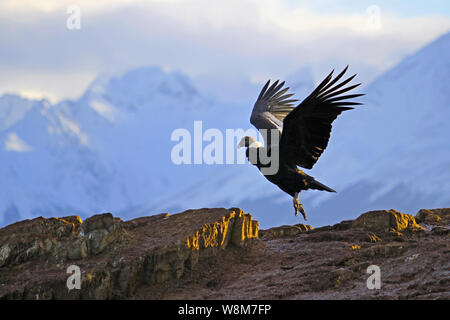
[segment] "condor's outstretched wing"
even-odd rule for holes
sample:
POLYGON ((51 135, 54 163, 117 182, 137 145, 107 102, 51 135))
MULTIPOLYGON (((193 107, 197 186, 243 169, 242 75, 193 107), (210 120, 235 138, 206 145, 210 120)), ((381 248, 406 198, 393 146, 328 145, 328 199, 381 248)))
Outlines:
POLYGON ((348 66, 337 76, 332 80, 333 70, 312 93, 284 118, 283 123, 283 130, 280 141, 280 157, 285 161, 308 169, 312 168, 327 146, 332 128, 332 123, 342 112, 354 108, 346 106, 361 105, 361 103, 353 102, 346 100, 361 96, 364 94, 341 95, 344 93, 358 87, 361 83, 345 87, 356 75, 356 74, 343 81, 338 83, 347 70, 348 66))
POLYGON ((259 131, 267 130, 267 137, 263 134, 265 138, 265 146, 268 147, 271 145, 270 132, 271 129, 275 129, 279 131, 280 135, 283 127, 283 120, 290 111, 294 110, 293 103, 299 101, 295 99, 288 99, 295 94, 285 94, 290 88, 283 88, 285 82, 279 83, 279 79, 270 86, 270 79, 265 85, 259 95, 257 101, 256 100, 251 116, 250 121, 259 131))

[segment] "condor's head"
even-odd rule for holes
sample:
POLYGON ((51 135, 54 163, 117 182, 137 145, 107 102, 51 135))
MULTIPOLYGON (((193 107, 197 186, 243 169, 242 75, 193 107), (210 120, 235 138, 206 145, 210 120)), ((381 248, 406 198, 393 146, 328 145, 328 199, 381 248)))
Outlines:
POLYGON ((238 145, 238 148, 246 147, 247 148, 259 148, 261 147, 261 143, 259 142, 254 138, 249 136, 244 136, 246 137, 243 137, 238 145))

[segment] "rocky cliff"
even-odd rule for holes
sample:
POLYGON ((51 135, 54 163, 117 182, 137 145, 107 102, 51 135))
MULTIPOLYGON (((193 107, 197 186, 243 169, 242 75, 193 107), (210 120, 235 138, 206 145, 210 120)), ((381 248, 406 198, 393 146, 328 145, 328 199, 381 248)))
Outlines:
POLYGON ((282 226, 265 230, 258 230, 258 222, 238 208, 189 210, 175 215, 163 214, 124 221, 109 213, 95 215, 82 222, 79 217, 43 218, 21 221, 0 229, 0 299, 374 299, 450 299, 450 243, 449 239, 450 209, 420 210, 415 217, 393 210, 373 211, 365 213, 355 220, 315 229, 307 225, 282 226), (380 289, 369 289, 367 283, 371 275, 369 266, 378 266, 380 277, 380 289), (79 286, 76 285, 77 269, 79 273, 79 286))

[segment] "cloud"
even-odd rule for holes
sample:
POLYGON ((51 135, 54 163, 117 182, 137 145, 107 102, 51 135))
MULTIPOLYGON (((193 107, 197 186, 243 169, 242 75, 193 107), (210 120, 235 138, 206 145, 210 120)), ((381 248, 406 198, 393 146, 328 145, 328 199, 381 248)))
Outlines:
POLYGON ((28 152, 33 150, 33 148, 27 144, 21 139, 20 139, 16 133, 10 133, 5 141, 5 150, 7 151, 22 152, 28 152))
POLYGON ((135 0, 98 0, 94 1, 90 0, 24 0, 3 0, 0 6, 3 10, 20 11, 36 11, 48 13, 58 11, 60 11, 72 5, 77 5, 84 8, 91 10, 105 10, 105 8, 116 8, 124 5, 135 4, 143 1, 135 0))
MULTIPOLYGON (((349 9, 328 11, 311 6, 286 1, 262 0, 239 0, 219 1, 197 0, 184 1, 180 0, 120 0, 82 0, 76 1, 54 0, 7 1, 0 4, 0 38, 5 50, 0 50, 0 69, 4 78, 13 75, 19 70, 24 70, 30 74, 45 73, 51 85, 45 90, 32 83, 20 88, 24 92, 45 91, 60 97, 73 96, 67 90, 81 92, 81 83, 73 80, 71 73, 95 75, 100 72, 118 72, 145 65, 159 65, 167 69, 179 69, 195 77, 207 74, 218 77, 236 74, 250 78, 283 77, 305 64, 313 67, 316 78, 320 78, 332 68, 349 64, 360 71, 360 76, 366 81, 397 63, 402 57, 413 52, 441 34, 450 30, 450 17, 438 14, 438 7, 434 14, 405 16, 379 7, 379 27, 373 28, 374 14, 362 5, 349 9), (66 29, 67 7, 74 4, 79 5, 81 10, 81 30, 70 30, 66 29), (57 83, 68 83, 64 88, 57 83)), ((326 4, 326 0, 320 0, 319 4, 326 4)))
POLYGON ((69 98, 74 99, 79 98, 96 76, 98 71, 82 71, 65 68, 62 70, 58 67, 49 66, 46 68, 34 68, 31 66, 26 67, 14 65, 0 67, 0 93, 15 93, 25 98, 30 99, 39 100, 44 98, 53 103, 57 102, 62 98, 69 98))

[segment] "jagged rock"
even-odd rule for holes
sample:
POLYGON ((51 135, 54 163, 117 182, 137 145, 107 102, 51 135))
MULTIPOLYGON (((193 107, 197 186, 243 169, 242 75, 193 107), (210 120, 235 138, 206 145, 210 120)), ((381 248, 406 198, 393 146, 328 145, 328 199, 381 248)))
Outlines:
POLYGON ((111 213, 105 213, 103 214, 98 214, 86 219, 82 225, 82 233, 83 231, 85 235, 92 231, 104 229, 104 230, 111 231, 114 226, 114 218, 111 213))
POLYGON ((62 256, 65 256, 64 247, 61 243, 69 240, 75 233, 75 228, 74 223, 58 218, 51 218, 47 219, 39 217, 31 220, 27 220, 15 223, 4 228, 0 229, 0 267, 11 265, 16 265, 24 263, 28 261, 34 260, 45 254, 51 253, 53 257, 58 259, 62 256))
POLYGON ((271 239, 285 237, 289 237, 297 235, 302 232, 308 231, 314 229, 309 225, 299 224, 291 226, 287 225, 272 228, 265 230, 261 230, 260 234, 262 238, 267 239, 271 239))
POLYGON ((238 248, 247 247, 258 235, 258 222, 238 208, 230 209, 212 209, 190 210, 174 215, 165 214, 137 219, 126 222, 114 217, 109 213, 94 215, 83 222, 76 216, 46 219, 42 217, 25 221, 0 229, 0 283, 9 283, 9 286, 0 286, 0 297, 15 298, 39 297, 44 298, 79 298, 98 299, 128 296, 143 284, 154 284, 181 277, 188 270, 193 270, 199 261, 214 256, 227 249, 230 244, 238 248), (64 284, 68 276, 64 266, 77 264, 83 272, 81 291, 68 291, 64 284), (33 270, 23 273, 23 263, 35 259, 33 270), (37 280, 39 285, 34 285, 37 280))
POLYGON ((372 242, 376 242, 381 241, 381 238, 379 237, 374 233, 371 232, 367 234, 368 238, 369 241, 372 242))
POLYGON ((401 232, 406 230, 417 231, 422 231, 425 229, 418 225, 415 220, 413 216, 408 214, 404 214, 393 209, 389 210, 380 210, 367 212, 363 214, 359 217, 353 222, 352 227, 357 228, 362 228, 366 230, 377 232, 385 232, 390 231, 401 232))
POLYGON ((232 231, 231 236, 231 242, 235 245, 239 247, 245 246, 247 240, 253 238, 257 238, 259 230, 259 225, 257 221, 253 221, 251 215, 243 213, 240 209, 234 208, 238 212, 238 218, 235 223, 235 226, 232 231))
POLYGON ((384 258, 395 257, 402 254, 404 252, 405 248, 406 247, 402 244, 396 243, 388 243, 390 244, 386 244, 376 245, 365 250, 363 254, 366 256, 371 257, 382 257, 384 258))
POLYGON ((432 228, 432 232, 433 234, 442 235, 446 235, 450 234, 450 228, 441 226, 436 226, 432 228))
POLYGON ((121 239, 125 239, 125 233, 122 227, 122 219, 114 219, 111 213, 106 213, 95 215, 87 219, 81 226, 82 234, 87 238, 86 242, 77 243, 74 245, 72 253, 78 256, 78 249, 81 257, 91 254, 96 255, 100 253, 109 245, 121 239))
POLYGON ((426 209, 422 209, 416 214, 415 218, 418 223, 423 223, 431 225, 438 225, 442 224, 446 222, 445 220, 450 220, 450 210, 445 208, 443 209, 431 209, 433 210, 426 209))
POLYGON ((61 220, 65 221, 69 223, 72 223, 73 227, 73 231, 76 233, 79 233, 82 222, 81 218, 79 216, 73 215, 74 216, 69 216, 58 218, 61 220))
POLYGON ((1 247, 0 248, 0 267, 4 266, 7 262, 9 257, 10 257, 11 251, 11 249, 8 244, 6 244, 1 247))
POLYGON ((77 260, 88 257, 88 250, 86 241, 82 239, 78 239, 69 244, 67 254, 68 259, 73 260, 77 260))
POLYGON ((150 224, 155 226, 151 228, 140 221, 140 227, 132 226, 138 230, 146 227, 145 238, 140 238, 138 242, 147 244, 147 249, 150 254, 145 265, 146 281, 152 283, 156 283, 164 281, 170 278, 179 278, 184 272, 186 267, 192 270, 201 259, 216 255, 221 250, 225 250, 230 243, 239 247, 245 246, 253 239, 258 238, 258 221, 253 221, 250 215, 237 208, 230 209, 212 209, 190 210, 172 216, 164 215, 148 220, 150 224))
POLYGON ((316 290, 320 291, 332 289, 337 289, 343 286, 344 283, 347 282, 355 277, 355 273, 347 269, 342 268, 335 270, 333 270, 327 274, 322 278, 315 282, 313 288, 316 290))

